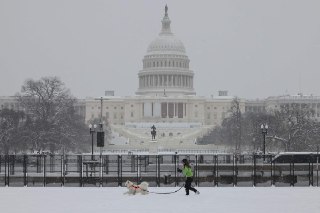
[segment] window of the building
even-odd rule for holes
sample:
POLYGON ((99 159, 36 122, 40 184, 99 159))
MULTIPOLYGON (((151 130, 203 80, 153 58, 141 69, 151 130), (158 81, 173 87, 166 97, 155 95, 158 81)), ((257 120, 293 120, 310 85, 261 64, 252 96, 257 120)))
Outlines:
POLYGON ((134 117, 134 115, 132 111, 131 113, 131 117, 134 117))
POLYGON ((113 118, 116 119, 117 119, 117 114, 115 112, 113 118))
POLYGON ((217 119, 217 114, 215 112, 213 115, 214 119, 217 119))

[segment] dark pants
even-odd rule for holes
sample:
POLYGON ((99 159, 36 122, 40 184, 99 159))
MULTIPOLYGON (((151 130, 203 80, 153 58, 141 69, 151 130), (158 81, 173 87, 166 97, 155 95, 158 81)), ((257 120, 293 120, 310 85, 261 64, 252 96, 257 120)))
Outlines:
POLYGON ((187 177, 185 184, 186 195, 189 195, 189 190, 194 191, 192 192, 197 192, 197 190, 191 186, 191 184, 193 180, 193 178, 191 177, 187 177))

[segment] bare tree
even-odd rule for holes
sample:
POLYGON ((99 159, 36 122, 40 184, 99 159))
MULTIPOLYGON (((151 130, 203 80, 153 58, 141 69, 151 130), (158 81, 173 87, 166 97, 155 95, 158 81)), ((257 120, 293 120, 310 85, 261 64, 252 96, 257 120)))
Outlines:
POLYGON ((22 144, 23 143, 19 143, 19 129, 21 128, 24 118, 24 113, 20 111, 17 112, 13 110, 9 109, 2 109, 0 112, 0 148, 4 153, 9 154, 10 150, 16 152, 22 149, 23 149, 22 144))
POLYGON ((258 147, 262 148, 263 136, 260 128, 261 124, 267 123, 269 127, 267 137, 266 146, 269 151, 314 151, 320 143, 320 123, 312 119, 313 111, 308 105, 302 104, 286 104, 281 106, 280 110, 275 110, 271 112, 249 112, 242 114, 239 110, 239 102, 234 100, 231 110, 231 115, 223 120, 222 125, 210 132, 213 142, 231 146, 234 146, 240 150, 240 144, 249 148, 252 147, 252 151, 256 151, 258 147))
POLYGON ((311 115, 313 114, 313 110, 309 106, 305 104, 298 104, 295 103, 291 104, 287 104, 283 105, 279 111, 274 112, 278 125, 274 132, 273 138, 278 141, 284 145, 285 151, 292 151, 309 150, 311 149, 311 145, 316 136, 319 132, 319 127, 318 123, 311 119, 311 115))
POLYGON ((71 96, 70 92, 60 80, 56 77, 45 77, 38 80, 27 80, 22 87, 21 92, 19 95, 19 101, 21 105, 26 111, 28 125, 26 126, 24 138, 28 141, 31 146, 31 149, 38 150, 48 149, 52 151, 63 149, 74 149, 83 141, 83 137, 86 135, 84 131, 85 126, 84 125, 77 116, 74 110, 74 104, 76 100, 71 96))

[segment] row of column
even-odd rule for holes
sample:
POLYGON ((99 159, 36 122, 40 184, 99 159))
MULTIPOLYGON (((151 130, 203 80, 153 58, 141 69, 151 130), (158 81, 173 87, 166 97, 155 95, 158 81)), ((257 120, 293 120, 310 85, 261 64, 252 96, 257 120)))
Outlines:
POLYGON ((176 75, 144 75, 146 76, 141 76, 139 79, 139 86, 140 88, 149 87, 158 87, 165 86, 178 87, 182 87, 193 88, 193 78, 192 76, 176 75))
POLYGON ((180 62, 176 61, 148 61, 144 60, 143 65, 144 68, 155 67, 176 67, 185 68, 189 68, 189 63, 186 61, 178 61, 180 62))
POLYGON ((182 103, 168 102, 163 102, 165 103, 161 103, 161 117, 164 118, 173 118, 175 117, 182 118, 186 117, 186 103, 182 103))

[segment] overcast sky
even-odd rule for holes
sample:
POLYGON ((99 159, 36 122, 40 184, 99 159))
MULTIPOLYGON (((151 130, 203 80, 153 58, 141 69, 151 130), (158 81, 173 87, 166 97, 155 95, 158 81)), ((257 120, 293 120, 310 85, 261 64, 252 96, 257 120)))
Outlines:
POLYGON ((161 20, 164 14, 164 5, 168 4, 172 32, 184 43, 190 62, 190 68, 195 72, 194 85, 197 95, 205 96, 216 95, 218 90, 228 90, 229 94, 249 99, 302 92, 306 94, 320 95, 320 0, 201 0, 195 1, 177 0, 28 0, 0 0, 0 96, 13 95, 20 90, 24 81, 29 78, 36 79, 46 76, 58 76, 66 85, 74 96, 80 98, 103 95, 105 90, 115 90, 117 96, 133 96, 138 87, 138 73, 142 66, 142 60, 151 41, 156 38, 161 28, 161 20))

